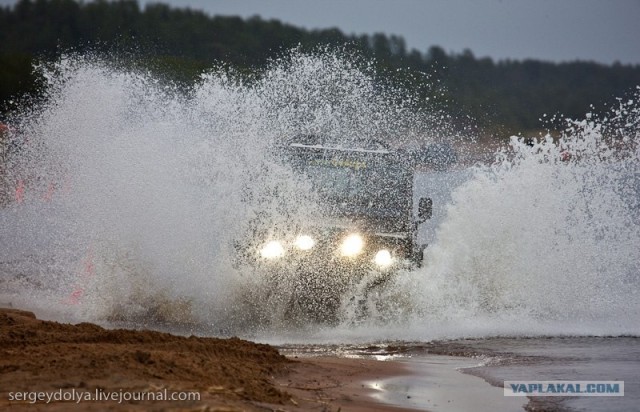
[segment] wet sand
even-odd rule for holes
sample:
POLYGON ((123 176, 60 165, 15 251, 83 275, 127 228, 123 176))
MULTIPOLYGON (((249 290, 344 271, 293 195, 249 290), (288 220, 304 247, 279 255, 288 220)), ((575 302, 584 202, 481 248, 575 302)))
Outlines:
POLYGON ((392 365, 393 369, 384 369, 394 373, 384 374, 374 370, 367 375, 358 376, 357 385, 369 390, 365 395, 380 403, 375 408, 386 406, 433 412, 452 411, 496 412, 525 410, 528 402, 528 398, 504 397, 502 383, 494 384, 489 381, 468 373, 484 363, 469 352, 462 351, 458 342, 453 341, 430 344, 412 343, 393 345, 371 345, 363 347, 356 345, 293 345, 281 347, 280 351, 291 356, 295 354, 308 360, 331 359, 339 363, 350 360, 370 361, 374 359, 378 360, 376 365, 392 365), (447 354, 447 345, 453 344, 455 354, 447 354))
POLYGON ((404 342, 391 345, 299 345, 276 347, 235 338, 227 339, 179 336, 156 331, 104 328, 87 322, 74 325, 40 320, 31 312, 14 309, 0 309, 0 410, 181 410, 258 411, 269 410, 292 411, 397 411, 416 410, 443 411, 507 411, 524 410, 566 411, 575 410, 632 410, 639 402, 640 339, 583 337, 500 338, 421 343, 404 342), (520 398, 503 396, 502 381, 517 380, 623 380, 626 384, 625 396, 614 398, 520 398), (84 399, 79 403, 55 401, 51 403, 15 399, 18 393, 120 394, 124 392, 169 394, 196 391, 200 400, 109 400, 84 399))
POLYGON ((388 356, 395 348, 387 348, 384 355, 374 355, 375 348, 366 348, 358 354, 345 352, 342 357, 329 351, 320 357, 302 348, 276 348, 235 338, 226 339, 178 336, 154 331, 104 328, 87 322, 74 325, 40 320, 31 312, 15 309, 0 309, 0 409, 61 411, 74 410, 209 410, 353 411, 461 410, 476 408, 478 400, 490 410, 517 410, 524 402, 513 399, 505 401, 499 388, 492 387, 481 379, 463 374, 459 368, 473 366, 478 362, 460 357, 422 354, 419 358, 388 356), (196 391, 201 399, 181 401, 158 400, 96 399, 99 394, 143 393, 174 394, 196 391), (73 394, 74 398, 68 401, 42 399, 37 402, 29 395, 39 392, 53 397, 55 393, 73 394))
POLYGON ((381 402, 397 405, 409 406, 418 409, 424 409, 435 412, 444 411, 504 412, 523 410, 527 402, 526 398, 504 396, 502 387, 493 386, 489 383, 476 377, 463 373, 463 369, 477 367, 479 361, 467 358, 437 355, 424 355, 398 362, 408 364, 412 375, 398 376, 366 382, 367 386, 377 390, 373 397, 381 402))
POLYGON ((410 373, 404 364, 362 359, 284 357, 273 347, 234 338, 226 339, 177 336, 161 332, 118 329, 111 330, 87 323, 72 325, 40 320, 31 312, 14 309, 0 309, 0 409, 23 410, 170 410, 300 410, 399 411, 403 409, 378 403, 370 394, 375 392, 364 384, 364 380, 383 379, 410 373), (201 400, 175 401, 140 400, 123 402, 84 399, 85 394, 134 392, 179 394, 188 391, 198 391, 201 400), (80 403, 55 401, 48 404, 43 400, 32 403, 29 393, 64 393, 83 398, 80 403))

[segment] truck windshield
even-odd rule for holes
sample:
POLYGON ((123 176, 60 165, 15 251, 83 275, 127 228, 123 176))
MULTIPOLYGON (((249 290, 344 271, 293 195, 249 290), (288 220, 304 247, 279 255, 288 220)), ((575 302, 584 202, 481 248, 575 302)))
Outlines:
POLYGON ((317 166, 310 166, 306 172, 316 190, 323 195, 336 198, 352 198, 364 195, 367 189, 367 185, 365 179, 352 169, 344 168, 317 166))
POLYGON ((406 178, 398 169, 390 166, 386 167, 339 167, 320 165, 311 165, 307 167, 306 173, 316 191, 333 207, 339 206, 343 209, 358 209, 358 214, 378 214, 383 211, 388 215, 397 215, 405 213, 409 190, 406 178))

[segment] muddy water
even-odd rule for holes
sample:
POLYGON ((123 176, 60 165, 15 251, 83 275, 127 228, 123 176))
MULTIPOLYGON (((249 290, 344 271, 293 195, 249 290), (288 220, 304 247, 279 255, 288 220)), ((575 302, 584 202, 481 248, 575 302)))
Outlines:
POLYGON ((522 410, 526 404, 546 410, 571 411, 587 410, 592 411, 637 410, 640 403, 640 339, 629 337, 551 337, 547 338, 505 338, 457 340, 426 343, 407 343, 399 342, 363 346, 351 345, 319 345, 315 346, 295 345, 280 347, 282 353, 299 356, 326 356, 359 357, 406 363, 410 366, 411 375, 371 381, 363 383, 375 391, 373 397, 381 402, 409 408, 435 411, 484 410, 509 411, 522 410), (537 397, 533 398, 505 397, 502 386, 505 380, 579 380, 624 381, 625 397, 537 397))

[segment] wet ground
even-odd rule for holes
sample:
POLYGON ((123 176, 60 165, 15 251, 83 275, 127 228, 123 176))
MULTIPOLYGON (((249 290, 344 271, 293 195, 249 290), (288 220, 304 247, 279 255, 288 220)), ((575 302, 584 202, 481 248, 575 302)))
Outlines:
POLYGON ((282 353, 300 356, 327 356, 358 357, 401 362, 409 365, 413 376, 402 376, 367 382, 370 388, 375 389, 374 397, 381 402, 403 407, 434 411, 482 410, 520 410, 526 408, 531 410, 578 411, 627 411, 640 410, 640 337, 538 337, 534 338, 504 338, 459 340, 427 343, 400 343, 363 346, 338 345, 324 346, 285 346, 280 348, 282 353), (538 397, 531 398, 505 397, 502 388, 504 380, 531 380, 624 381, 625 395, 621 397, 538 397))

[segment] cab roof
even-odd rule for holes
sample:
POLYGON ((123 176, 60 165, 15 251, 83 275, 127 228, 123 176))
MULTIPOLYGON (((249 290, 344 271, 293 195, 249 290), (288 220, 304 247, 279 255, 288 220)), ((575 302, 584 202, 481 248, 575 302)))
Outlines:
POLYGON ((299 135, 289 140, 287 146, 294 148, 311 149, 326 151, 348 152, 359 153, 384 154, 390 154, 395 153, 386 143, 376 140, 371 139, 365 140, 353 140, 339 141, 330 137, 321 135, 299 135))
POLYGON ((301 148, 314 149, 330 151, 350 152, 365 153, 385 154, 389 154, 394 153, 387 149, 373 149, 354 147, 329 146, 317 145, 311 145, 299 143, 290 143, 289 145, 290 147, 301 148))

